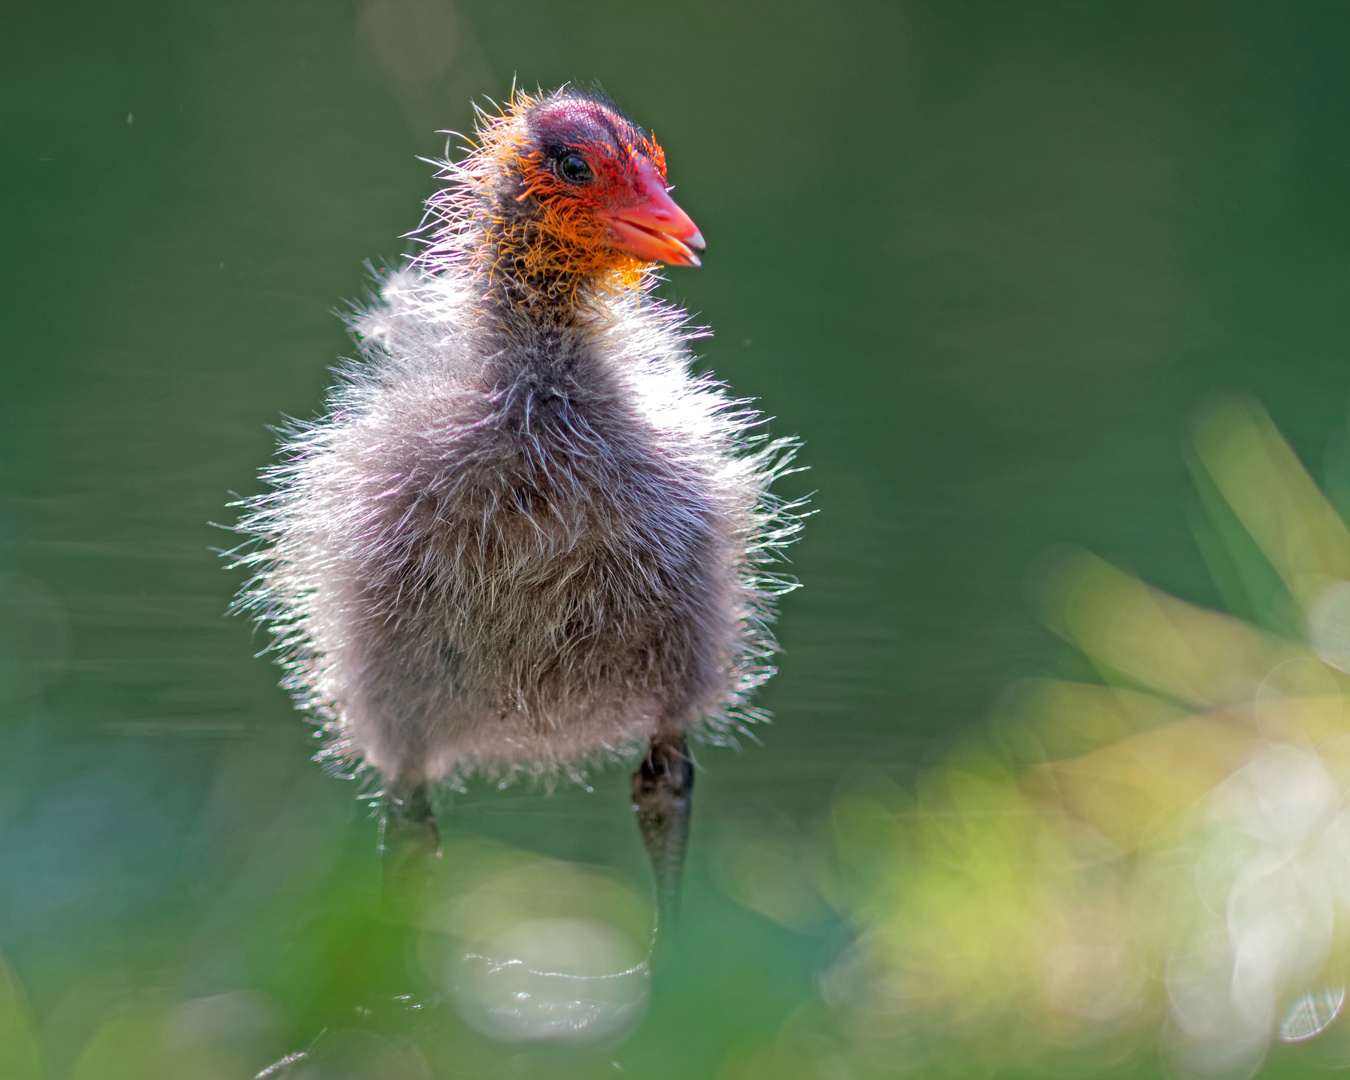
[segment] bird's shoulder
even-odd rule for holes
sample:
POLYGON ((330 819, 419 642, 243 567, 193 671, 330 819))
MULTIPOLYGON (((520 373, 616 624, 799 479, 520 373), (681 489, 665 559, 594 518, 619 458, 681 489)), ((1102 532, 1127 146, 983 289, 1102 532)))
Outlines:
POLYGON ((419 372, 430 369, 449 376, 470 374, 475 365, 476 324, 474 298, 466 282, 454 274, 432 275, 412 266, 383 276, 376 299, 357 310, 349 322, 370 374, 385 380, 416 377, 419 372))

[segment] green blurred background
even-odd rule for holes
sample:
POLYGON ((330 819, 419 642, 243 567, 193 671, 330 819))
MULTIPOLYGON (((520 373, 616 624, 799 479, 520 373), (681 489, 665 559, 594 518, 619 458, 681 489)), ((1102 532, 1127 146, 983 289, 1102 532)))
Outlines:
MULTIPOLYGON (((1182 440, 1194 411, 1216 388, 1243 387, 1261 399, 1313 474, 1346 418, 1350 283, 1350 6, 1316 3, 799 3, 547 3, 542 0, 261 0, 92 3, 7 0, 0 8, 0 270, 6 329, 0 353, 0 950, 12 971, 14 1077, 243 1077, 341 1027, 420 1047, 389 1075, 729 1077, 813 1000, 851 934, 842 916, 806 900, 779 922, 738 903, 724 883, 740 835, 806 835, 856 777, 882 774, 903 786, 984 731, 989 710, 1012 680, 1077 664, 1036 620, 1026 574, 1050 544, 1078 542, 1194 601, 1218 603, 1192 536, 1182 440), (368 261, 398 260, 447 130, 468 130, 473 98, 507 96, 514 79, 527 88, 596 79, 665 145, 678 197, 710 242, 703 270, 671 272, 663 291, 713 328, 705 363, 804 441, 808 471, 781 484, 817 510, 790 557, 803 587, 782 604, 780 672, 758 699, 776 718, 756 746, 702 750, 681 957, 657 980, 647 1022, 626 1041, 579 1048, 496 1044, 435 1002, 414 1017, 380 1003, 428 992, 406 932, 379 917, 375 826, 349 784, 308 761, 315 746, 247 624, 224 613, 240 576, 223 568, 232 493, 253 494, 275 444, 267 425, 318 411, 333 361, 352 350, 337 312, 369 290, 368 261), (192 1067, 142 1062, 156 1025, 201 1001, 222 1034, 192 1067)), ((627 801, 626 769, 595 775, 593 791, 472 790, 446 799, 441 818, 463 861, 544 857, 582 864, 640 900, 651 886, 627 801)))

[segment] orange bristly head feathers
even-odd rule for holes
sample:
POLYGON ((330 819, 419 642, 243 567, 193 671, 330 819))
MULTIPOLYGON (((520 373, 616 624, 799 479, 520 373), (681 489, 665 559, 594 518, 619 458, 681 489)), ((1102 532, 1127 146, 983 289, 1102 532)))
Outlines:
POLYGON ((495 191, 499 200, 488 224, 488 250, 480 250, 495 271, 505 269, 505 261, 531 277, 576 280, 594 277, 610 278, 615 284, 640 285, 655 262, 698 267, 705 243, 699 230, 667 193, 665 154, 656 141, 600 94, 566 87, 550 95, 535 98, 518 92, 501 116, 484 116, 478 131, 478 147, 456 170, 471 186, 495 191), (511 193, 505 206, 500 200, 504 192, 511 193))

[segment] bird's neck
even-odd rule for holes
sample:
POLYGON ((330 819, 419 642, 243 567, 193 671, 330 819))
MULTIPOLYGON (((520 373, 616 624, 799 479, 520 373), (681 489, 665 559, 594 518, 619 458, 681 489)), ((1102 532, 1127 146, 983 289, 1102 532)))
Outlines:
POLYGON ((528 323, 558 327, 575 325, 583 313, 592 307, 594 299, 603 289, 596 275, 566 270, 541 270, 530 266, 529 257, 535 253, 522 250, 513 239, 488 235, 482 248, 486 256, 476 260, 475 274, 484 308, 495 320, 504 324, 528 323))
POLYGON ((631 258, 578 249, 561 240, 546 227, 540 209, 532 197, 522 197, 524 188, 517 177, 481 195, 467 231, 468 253, 486 310, 505 323, 526 322, 549 327, 569 327, 590 319, 606 307, 605 299, 620 291, 645 288, 651 271, 631 258))

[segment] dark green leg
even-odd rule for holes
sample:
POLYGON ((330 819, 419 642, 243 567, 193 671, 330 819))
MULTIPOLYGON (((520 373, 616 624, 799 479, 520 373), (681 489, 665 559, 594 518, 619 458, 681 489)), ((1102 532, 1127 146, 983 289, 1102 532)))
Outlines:
POLYGON ((441 854, 440 840, 427 785, 420 784, 400 794, 392 789, 382 797, 383 812, 380 830, 380 849, 383 861, 385 898, 405 908, 416 908, 429 885, 431 871, 441 854))
POLYGON ((652 742, 648 755, 632 777, 633 804, 642 836, 653 866, 656 888, 657 930, 673 931, 676 921, 681 878, 690 821, 693 768, 684 737, 657 737, 652 742))

